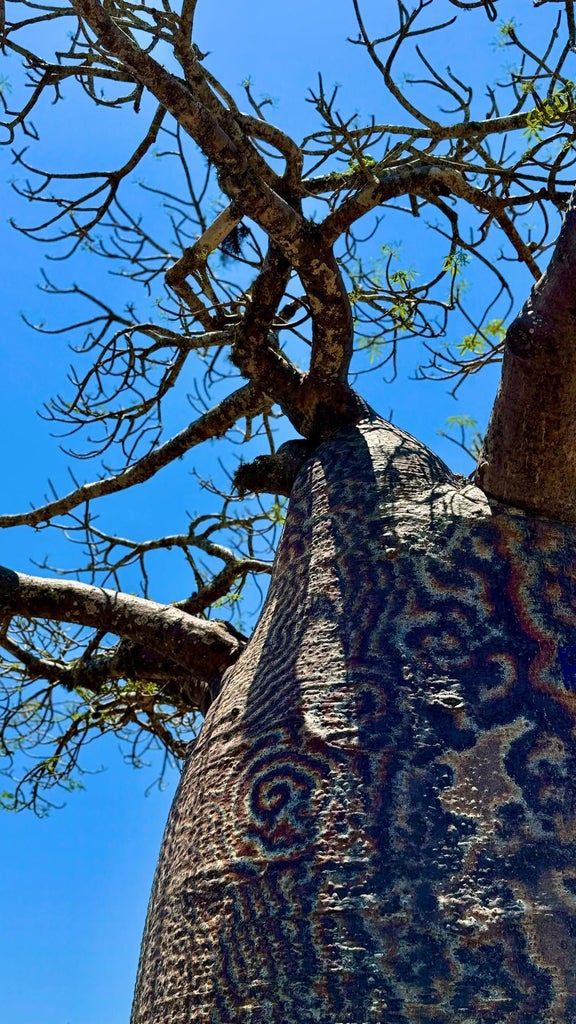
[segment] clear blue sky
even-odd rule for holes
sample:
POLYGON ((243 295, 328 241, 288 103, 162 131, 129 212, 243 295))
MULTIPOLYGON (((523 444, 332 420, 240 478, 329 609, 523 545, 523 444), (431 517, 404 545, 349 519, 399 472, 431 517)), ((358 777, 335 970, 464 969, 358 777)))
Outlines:
MULTIPOLYGON (((112 739, 90 752, 89 763, 107 770, 86 778, 86 790, 70 796, 65 808, 40 821, 28 813, 0 816, 0 864, 2 920, 0 931, 0 1019, 17 1024, 124 1024, 128 1019, 141 933, 158 848, 175 781, 172 776, 165 792, 144 793, 155 774, 126 768, 112 739)), ((382 90, 361 52, 344 41, 355 32, 350 0, 294 0, 289 4, 200 0, 197 43, 212 54, 206 63, 237 96, 241 80, 251 75, 255 94, 269 93, 278 101, 274 120, 296 134, 311 110, 304 97, 321 69, 327 85, 342 82, 342 110, 381 117, 382 90)), ((42 500, 50 476, 60 491, 68 488, 65 459, 36 411, 54 392, 62 389, 70 357, 63 338, 42 338, 25 327, 18 314, 26 310, 32 318, 63 321, 67 312, 35 290, 44 256, 41 248, 10 231, 5 218, 0 228, 5 267, 0 284, 3 315, 0 388, 0 422, 4 438, 2 512, 19 511, 42 500)), ((435 434, 450 414, 469 413, 484 427, 497 383, 493 372, 463 388, 459 403, 448 397, 446 386, 409 382, 408 377, 418 355, 407 351, 398 381, 386 387, 377 373, 369 388, 370 399, 385 416, 393 407, 395 422, 435 447, 454 467, 468 472, 471 466, 435 434)), ((66 102, 45 116, 60 119, 58 129, 45 132, 40 148, 45 163, 63 167, 71 151, 79 167, 87 153, 87 164, 112 164, 102 147, 120 153, 128 130, 123 118, 108 121, 104 136, 94 127, 86 140, 73 89, 68 90, 66 102)), ((426 52, 442 66, 449 62, 456 73, 483 81, 487 62, 494 61, 487 80, 495 78, 506 57, 490 46, 498 31, 480 11, 468 14, 459 52, 438 37, 431 39, 426 52)), ((167 530, 181 528, 196 499, 170 482, 148 490, 146 500, 118 501, 119 516, 130 526, 148 516, 151 532, 163 521, 167 530)), ((0 563, 25 571, 35 571, 29 560, 57 550, 53 541, 24 530, 0 536, 0 563)), ((9 191, 9 154, 5 149, 0 182, 3 210, 25 222, 32 212, 9 191)), ((389 31, 381 0, 370 0, 364 6, 375 35, 389 31)), ((174 579, 158 580, 157 593, 161 599, 173 596, 174 579)), ((517 297, 522 301, 529 286, 528 277, 511 269, 518 278, 517 297)), ((87 270, 85 262, 77 270, 65 266, 57 271, 71 280, 87 270)), ((518 4, 500 2, 501 18, 517 13, 518 4)), ((92 479, 95 469, 76 464, 74 471, 92 479)), ((16 78, 13 63, 4 61, 3 75, 16 78)), ((404 238, 416 251, 423 241, 404 238)), ((30 157, 41 162, 33 146, 30 157)), ((436 9, 449 11, 441 0, 436 9)), ((100 265, 89 274, 101 275, 100 265)))

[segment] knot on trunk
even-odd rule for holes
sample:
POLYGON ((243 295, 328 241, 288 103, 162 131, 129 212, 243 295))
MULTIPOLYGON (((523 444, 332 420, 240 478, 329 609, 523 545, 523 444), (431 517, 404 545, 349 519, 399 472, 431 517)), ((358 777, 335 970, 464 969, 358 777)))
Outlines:
POLYGON ((268 493, 289 496, 298 472, 315 447, 313 443, 303 440, 291 440, 281 445, 276 453, 257 457, 253 462, 241 464, 234 475, 233 484, 242 497, 246 492, 258 493, 268 493))

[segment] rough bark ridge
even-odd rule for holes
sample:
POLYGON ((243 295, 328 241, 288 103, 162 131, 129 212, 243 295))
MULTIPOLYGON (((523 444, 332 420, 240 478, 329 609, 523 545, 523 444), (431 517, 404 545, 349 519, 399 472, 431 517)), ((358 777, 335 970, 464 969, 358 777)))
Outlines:
POLYGON ((576 1020, 576 751, 574 741, 576 692, 574 528, 490 505, 479 489, 456 480, 439 460, 412 438, 375 417, 321 445, 298 475, 266 607, 252 640, 228 676, 188 762, 169 821, 149 912, 132 1024, 272 1024, 455 1024, 566 1024, 576 1020))

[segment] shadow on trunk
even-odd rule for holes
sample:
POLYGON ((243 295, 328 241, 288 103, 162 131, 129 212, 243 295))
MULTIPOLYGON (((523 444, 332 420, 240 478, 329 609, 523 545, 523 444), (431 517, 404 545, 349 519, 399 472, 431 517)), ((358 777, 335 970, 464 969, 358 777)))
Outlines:
POLYGON ((576 568, 573 527, 491 505, 479 489, 464 483, 416 440, 375 417, 321 445, 298 475, 266 605, 254 636, 237 664, 229 671, 185 771, 170 817, 151 902, 132 1024, 208 1022, 286 1022, 526 1024, 576 1021, 576 844, 573 839, 576 765, 573 735, 576 677, 573 595, 576 568))

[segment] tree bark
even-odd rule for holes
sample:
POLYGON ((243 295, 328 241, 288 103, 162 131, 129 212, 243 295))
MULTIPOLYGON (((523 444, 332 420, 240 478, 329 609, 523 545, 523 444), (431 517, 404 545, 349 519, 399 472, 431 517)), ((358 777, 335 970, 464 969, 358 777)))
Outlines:
MULTIPOLYGON (((244 643, 242 636, 225 621, 202 619, 174 605, 166 605, 133 595, 71 580, 59 580, 31 576, 0 566, 0 622, 16 616, 39 618, 94 627, 134 643, 133 658, 124 650, 124 670, 131 664, 135 671, 140 667, 151 670, 155 661, 162 679, 170 663, 174 666, 173 677, 175 684, 183 669, 188 671, 188 684, 185 691, 191 706, 204 712, 210 705, 213 693, 225 669, 237 660, 244 643)), ((75 677, 74 664, 69 662, 69 671, 58 680, 65 686, 72 687, 82 682, 82 669, 79 665, 79 678, 75 677)), ((86 685, 102 679, 98 672, 92 673, 87 665, 86 685)))
POLYGON ((269 595, 259 625, 237 664, 230 669, 186 767, 167 826, 144 937, 132 1024, 432 1024, 565 1024, 576 1019, 576 637, 574 528, 491 503, 479 489, 453 477, 442 462, 414 439, 373 416, 322 444, 298 472, 269 595))
POLYGON ((576 299, 574 283, 574 269, 576 258, 576 190, 568 203, 561 231, 549 266, 532 290, 531 295, 507 332, 501 382, 487 431, 480 460, 478 480, 483 489, 496 499, 536 513, 565 521, 576 522, 576 419, 574 412, 576 401, 576 299))

